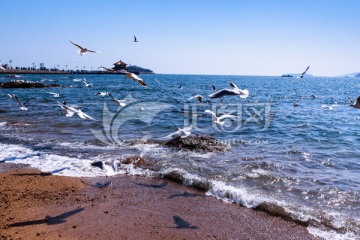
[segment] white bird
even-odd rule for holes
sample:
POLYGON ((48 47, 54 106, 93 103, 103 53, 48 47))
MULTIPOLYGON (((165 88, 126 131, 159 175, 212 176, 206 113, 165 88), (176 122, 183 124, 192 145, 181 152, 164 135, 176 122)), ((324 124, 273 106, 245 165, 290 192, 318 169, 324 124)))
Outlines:
POLYGON ((96 95, 94 96, 100 95, 102 97, 109 95, 109 92, 99 92, 93 95, 96 95))
POLYGON ((310 66, 308 66, 304 72, 299 76, 296 78, 303 78, 307 71, 309 70, 310 66))
POLYGON ((135 74, 130 72, 124 71, 124 73, 126 73, 125 77, 131 79, 132 79, 138 83, 142 86, 147 88, 148 86, 140 77, 135 74))
POLYGON ((360 95, 357 99, 357 100, 356 104, 351 104, 350 106, 354 107, 355 108, 360 109, 360 95))
POLYGON ((0 70, 4 70, 5 71, 6 70, 0 63, 0 70))
POLYGON ((115 70, 101 66, 100 67, 100 68, 106 71, 114 72, 115 70))
POLYGON ((117 99, 110 94, 112 93, 107 94, 116 102, 122 107, 126 106, 126 102, 130 102, 132 100, 126 99, 121 100, 117 99))
POLYGON ((89 84, 86 80, 84 77, 82 81, 86 87, 92 87, 93 84, 89 84))
POLYGON ((180 129, 179 127, 177 131, 166 136, 160 139, 165 139, 170 140, 178 137, 182 138, 186 138, 191 135, 191 130, 193 126, 191 124, 190 126, 180 129))
POLYGON ((45 92, 52 95, 53 95, 53 97, 57 98, 61 95, 59 93, 49 92, 45 92))
POLYGON ((229 118, 238 118, 237 116, 228 114, 224 114, 220 116, 217 116, 213 111, 209 110, 205 110, 205 113, 211 114, 214 118, 214 122, 217 124, 222 125, 226 122, 221 121, 222 119, 229 118))
POLYGON ((196 95, 191 97, 187 100, 191 100, 195 98, 201 103, 202 103, 203 98, 204 97, 200 95, 196 95))
POLYGON ((65 102, 63 103, 58 102, 58 104, 66 113, 66 117, 71 117, 76 113, 80 118, 84 119, 88 119, 96 121, 98 120, 95 119, 83 112, 79 109, 78 109, 73 106, 67 106, 65 102))
POLYGON ((15 100, 18 104, 20 109, 25 111, 29 109, 24 106, 30 99, 28 99, 23 103, 21 103, 17 96, 14 94, 7 94, 10 98, 15 100))
POLYGON ((79 53, 81 56, 87 52, 98 53, 102 53, 104 52, 93 51, 95 50, 90 50, 86 48, 84 48, 77 44, 71 41, 70 41, 72 44, 79 48, 79 53))
POLYGON ((334 107, 339 107, 339 106, 336 101, 335 103, 330 106, 329 106, 325 104, 324 104, 320 107, 328 109, 329 110, 333 110, 334 107))
POLYGON ((155 78, 155 80, 159 85, 163 84, 155 78))
POLYGON ((249 94, 249 92, 247 89, 241 90, 237 87, 234 83, 230 82, 230 86, 234 87, 232 88, 234 89, 222 89, 213 93, 209 95, 209 98, 219 98, 223 97, 227 95, 232 96, 237 95, 241 97, 239 98, 247 98, 249 94))

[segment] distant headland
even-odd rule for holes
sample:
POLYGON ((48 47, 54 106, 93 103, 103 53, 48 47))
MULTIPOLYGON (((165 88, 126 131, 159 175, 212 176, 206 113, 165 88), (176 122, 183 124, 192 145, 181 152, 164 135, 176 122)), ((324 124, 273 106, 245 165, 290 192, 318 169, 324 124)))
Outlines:
POLYGON ((83 69, 78 69, 78 65, 75 70, 68 70, 66 65, 66 69, 60 69, 58 65, 52 68, 46 68, 42 62, 39 68, 36 68, 35 64, 31 67, 13 67, 8 64, 0 64, 0 74, 125 74, 124 71, 131 72, 137 74, 155 74, 152 70, 144 68, 134 65, 128 65, 120 60, 120 61, 114 63, 112 68, 100 67, 94 71, 91 67, 91 70, 86 70, 84 65, 83 69))

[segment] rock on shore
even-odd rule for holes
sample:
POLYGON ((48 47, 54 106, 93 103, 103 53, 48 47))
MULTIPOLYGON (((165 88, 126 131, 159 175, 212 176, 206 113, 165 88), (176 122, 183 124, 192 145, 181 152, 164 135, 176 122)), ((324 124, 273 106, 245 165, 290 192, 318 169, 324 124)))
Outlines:
POLYGON ((217 139, 211 136, 207 135, 191 135, 190 137, 184 138, 177 137, 169 141, 165 144, 167 146, 179 148, 193 151, 208 152, 222 152, 226 150, 228 146, 222 143, 217 139))
POLYGON ((44 84, 35 82, 25 81, 10 81, 12 82, 8 82, 0 83, 0 88, 47 88, 56 87, 60 87, 60 85, 56 84, 44 84))

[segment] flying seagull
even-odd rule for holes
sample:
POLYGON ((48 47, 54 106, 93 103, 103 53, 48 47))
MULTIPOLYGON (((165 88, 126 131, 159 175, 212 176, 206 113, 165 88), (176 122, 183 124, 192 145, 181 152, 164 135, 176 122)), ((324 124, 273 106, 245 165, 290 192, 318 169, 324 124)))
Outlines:
POLYGON ((122 100, 117 99, 111 95, 111 93, 108 93, 109 96, 122 107, 126 106, 126 102, 132 101, 130 100, 124 100, 126 99, 122 100))
POLYGON ((93 95, 95 96, 100 95, 102 97, 107 96, 105 95, 109 95, 109 92, 99 92, 93 95))
POLYGON ((308 66, 304 72, 299 76, 296 78, 303 78, 307 71, 309 70, 310 66, 308 66))
POLYGON ((53 95, 53 97, 57 98, 61 95, 59 93, 49 92, 45 92, 52 95, 53 95))
POLYGON ((203 98, 204 97, 200 95, 196 95, 191 97, 187 100, 191 100, 195 98, 201 103, 202 103, 203 98))
POLYGON ((87 52, 98 53, 102 53, 104 52, 93 51, 95 50, 90 50, 86 48, 84 48, 77 44, 69 40, 72 44, 79 48, 79 53, 81 56, 87 52))
POLYGON ((86 87, 92 87, 93 84, 88 83, 84 77, 82 81, 86 87))
POLYGON ((126 74, 125 77, 131 79, 132 79, 138 83, 142 86, 147 88, 148 86, 140 77, 133 73, 125 71, 122 71, 126 74))
POLYGON ((80 118, 84 119, 88 119, 96 121, 98 120, 95 119, 83 112, 79 109, 78 109, 73 106, 67 106, 66 103, 63 102, 63 103, 58 102, 58 105, 65 111, 66 115, 66 117, 71 117, 76 113, 80 118))
POLYGON ((357 100, 356 104, 351 104, 350 106, 354 107, 355 108, 360 109, 360 95, 357 99, 357 100))
POLYGON ((27 99, 24 103, 21 103, 17 96, 14 94, 7 94, 10 98, 14 99, 19 105, 19 107, 20 109, 25 111, 29 109, 25 107, 25 104, 31 99, 27 99))
POLYGON ((138 42, 138 41, 135 35, 134 34, 134 38, 133 42, 138 42))
POLYGON ((205 113, 211 114, 215 119, 214 122, 219 125, 222 125, 226 122, 221 121, 222 119, 229 118, 237 118, 237 116, 232 115, 228 114, 224 114, 220 116, 217 116, 213 111, 209 110, 205 110, 205 113))
POLYGON ((219 98, 223 97, 227 95, 232 96, 237 95, 241 97, 239 98, 247 98, 249 94, 249 92, 247 89, 241 90, 237 87, 234 83, 230 82, 230 86, 234 87, 232 88, 234 89, 222 89, 215 92, 209 95, 209 98, 219 98))
POLYGON ((115 70, 101 66, 100 67, 100 68, 106 71, 114 72, 115 70))
POLYGON ((178 128, 178 130, 177 131, 166 136, 160 139, 168 139, 170 140, 178 137, 185 138, 186 138, 191 135, 191 132, 190 132, 193 126, 191 125, 182 129, 178 128))

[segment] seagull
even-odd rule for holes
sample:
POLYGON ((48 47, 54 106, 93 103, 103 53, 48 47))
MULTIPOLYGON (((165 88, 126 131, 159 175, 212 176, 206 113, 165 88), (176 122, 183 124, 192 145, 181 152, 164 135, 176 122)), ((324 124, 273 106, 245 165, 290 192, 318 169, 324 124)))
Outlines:
POLYGON ((179 89, 182 89, 182 84, 180 84, 179 89))
POLYGON ((89 84, 86 80, 84 77, 82 81, 86 87, 92 87, 93 84, 89 84))
POLYGON ((45 92, 52 95, 53 95, 53 97, 57 98, 61 95, 59 93, 49 92, 45 92))
POLYGON ((93 51, 95 50, 90 50, 86 48, 84 48, 77 44, 71 41, 70 41, 72 44, 79 48, 79 53, 81 56, 87 52, 98 53, 102 53, 104 52, 93 51))
POLYGON ((124 100, 126 99, 122 100, 119 100, 112 96, 111 93, 108 93, 109 96, 122 107, 126 106, 126 103, 124 102, 128 102, 132 100, 124 100))
POLYGON ((105 95, 109 95, 109 92, 99 92, 93 95, 95 96, 100 95, 102 97, 107 96, 105 95))
POLYGON ((79 109, 78 109, 73 106, 68 106, 67 107, 66 102, 61 103, 59 101, 58 104, 65 112, 66 113, 66 117, 71 117, 76 113, 80 118, 84 119, 88 119, 96 121, 98 120, 95 119, 83 112, 79 109))
POLYGON ((21 103, 18 98, 15 94, 7 94, 10 98, 14 99, 19 105, 19 107, 20 109, 25 111, 29 109, 24 106, 28 101, 32 99, 31 97, 31 99, 27 99, 24 103, 21 103))
POLYGON ((114 72, 115 70, 101 66, 100 67, 100 68, 106 71, 114 72))
POLYGON ((178 128, 178 130, 177 131, 166 136, 160 139, 170 139, 170 140, 178 137, 185 138, 186 138, 191 135, 191 132, 190 132, 193 126, 191 125, 182 129, 178 128))
POLYGON ((134 34, 134 38, 133 42, 138 42, 138 41, 135 35, 134 34))
POLYGON ((354 107, 355 108, 360 109, 360 95, 357 99, 357 100, 356 104, 351 104, 350 106, 354 107))
POLYGON ((209 110, 205 110, 205 113, 211 114, 215 119, 214 122, 219 125, 222 125, 226 122, 221 121, 222 119, 229 118, 239 118, 236 116, 228 114, 224 114, 218 117, 213 111, 209 110))
POLYGON ((233 96, 234 95, 239 95, 241 99, 242 98, 247 98, 249 94, 249 92, 247 89, 241 90, 237 87, 234 83, 230 82, 230 86, 234 87, 232 88, 234 89, 222 89, 215 92, 209 95, 210 98, 219 98, 223 97, 227 95, 233 96))
POLYGON ((338 107, 340 106, 336 103, 338 102, 334 102, 334 104, 333 104, 330 106, 329 106, 325 104, 324 104, 320 107, 325 108, 329 110, 333 110, 333 107, 338 107))
POLYGON ((309 70, 310 66, 308 66, 304 72, 299 76, 296 78, 303 78, 307 71, 309 70))
POLYGON ((200 95, 196 95, 191 97, 187 100, 191 100, 195 98, 201 103, 202 103, 203 98, 204 97, 200 95))
POLYGON ((124 71, 124 73, 126 73, 125 77, 131 79, 132 79, 138 83, 142 86, 147 88, 148 86, 140 77, 135 74, 130 72, 124 71))
POLYGON ((163 84, 155 78, 155 80, 159 85, 163 84))
POLYGON ((0 70, 4 70, 5 71, 6 70, 0 63, 0 70))

